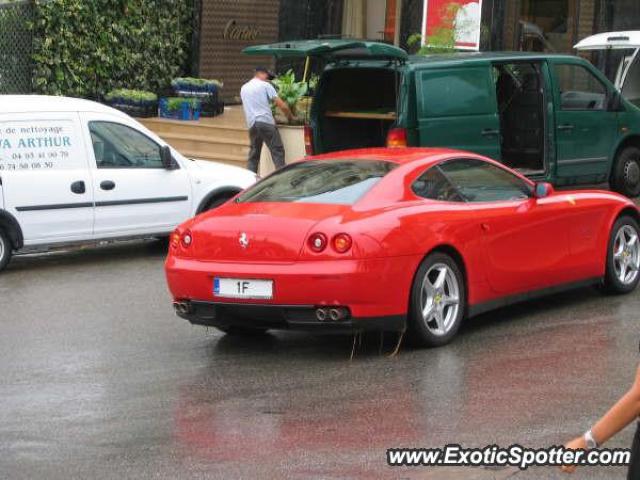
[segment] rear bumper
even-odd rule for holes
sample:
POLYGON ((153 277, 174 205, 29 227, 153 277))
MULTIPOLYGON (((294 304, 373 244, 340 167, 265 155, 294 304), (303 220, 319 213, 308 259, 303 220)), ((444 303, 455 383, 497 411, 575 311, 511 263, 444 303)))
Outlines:
POLYGON ((324 333, 346 333, 368 331, 401 331, 405 328, 406 320, 405 315, 363 318, 348 317, 343 320, 335 321, 327 320, 319 321, 316 316, 316 309, 312 306, 250 305, 204 302, 187 302, 188 311, 184 312, 175 311, 178 316, 196 325, 226 328, 231 327, 243 327, 247 328, 313 331, 318 331, 324 333))
POLYGON ((409 294, 414 273, 422 258, 412 256, 359 260, 329 260, 282 263, 235 263, 202 261, 175 257, 170 255, 166 263, 166 272, 169 288, 176 302, 190 302, 193 310, 187 315, 179 315, 196 324, 218 326, 239 325, 253 327, 312 330, 317 329, 347 331, 378 330, 400 330, 404 328, 409 299, 409 294), (267 301, 229 299, 213 296, 213 284, 215 277, 247 279, 268 279, 274 281, 274 298, 267 301), (329 308, 336 306, 349 308, 349 317, 338 322, 318 321, 315 314, 316 308, 329 308))

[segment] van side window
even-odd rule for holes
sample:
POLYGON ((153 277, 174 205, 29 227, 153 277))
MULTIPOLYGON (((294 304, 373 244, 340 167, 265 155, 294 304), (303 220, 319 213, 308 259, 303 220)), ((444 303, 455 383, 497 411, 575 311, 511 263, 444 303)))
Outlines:
POLYGON ((432 118, 495 113, 495 97, 492 71, 488 68, 472 67, 474 68, 459 68, 428 70, 422 73, 418 87, 420 115, 432 118))
POLYGON ((562 110, 604 110, 606 105, 607 90, 603 83, 591 72, 584 67, 579 65, 567 64, 556 64, 554 69, 557 85, 559 91, 562 110))
POLYGON ((121 168, 141 168, 164 169, 160 155, 160 146, 148 137, 132 128, 118 123, 110 122, 95 121, 89 123, 89 127, 97 166, 98 169, 121 168))
POLYGON ((468 202, 494 202, 526 199, 531 196, 531 189, 525 181, 504 169, 482 160, 472 159, 457 159, 444 162, 438 166, 440 170, 460 195, 468 202))
POLYGON ((412 186, 412 191, 418 196, 429 199, 441 201, 456 202, 463 202, 465 201, 444 175, 438 165, 430 168, 415 181, 412 186))

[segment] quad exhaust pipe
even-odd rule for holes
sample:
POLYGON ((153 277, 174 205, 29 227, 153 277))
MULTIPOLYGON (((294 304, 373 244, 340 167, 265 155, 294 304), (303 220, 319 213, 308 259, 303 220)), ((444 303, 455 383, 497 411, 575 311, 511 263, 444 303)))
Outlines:
POLYGON ((349 317, 349 310, 344 307, 336 307, 332 308, 316 308, 316 316, 317 320, 321 322, 330 321, 336 322, 344 320, 349 317))
POLYGON ((188 302, 174 302, 173 306, 175 311, 178 315, 187 315, 191 313, 192 313, 193 309, 190 303, 188 302))

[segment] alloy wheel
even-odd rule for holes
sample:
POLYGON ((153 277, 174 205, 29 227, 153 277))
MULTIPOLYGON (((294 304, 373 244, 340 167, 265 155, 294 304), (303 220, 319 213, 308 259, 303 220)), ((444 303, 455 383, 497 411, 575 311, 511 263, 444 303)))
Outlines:
POLYGON ((619 281, 624 285, 630 285, 634 283, 638 276, 640 269, 640 242, 637 231, 631 225, 624 225, 618 231, 615 238, 613 256, 615 273, 619 281))
POLYGON ((460 289, 458 281, 455 274, 450 267, 442 263, 437 263, 432 266, 424 277, 421 292, 421 301, 420 303, 423 321, 428 330, 435 335, 439 336, 443 336, 450 332, 454 325, 460 308, 460 289))

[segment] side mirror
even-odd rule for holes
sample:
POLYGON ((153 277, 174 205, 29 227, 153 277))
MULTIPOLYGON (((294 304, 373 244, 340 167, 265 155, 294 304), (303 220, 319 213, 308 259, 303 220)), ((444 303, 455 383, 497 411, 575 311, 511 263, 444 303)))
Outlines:
POLYGON ((609 96, 607 110, 615 112, 621 111, 623 109, 622 104, 622 95, 618 90, 614 90, 609 96))
POLYGON ((538 199, 545 198, 550 196, 555 192, 553 185, 549 183, 545 182, 539 182, 535 184, 534 197, 538 199))
POLYGON ((164 168, 168 170, 171 170, 175 168, 175 161, 173 158, 170 147, 166 145, 161 146, 159 152, 161 161, 164 168))

